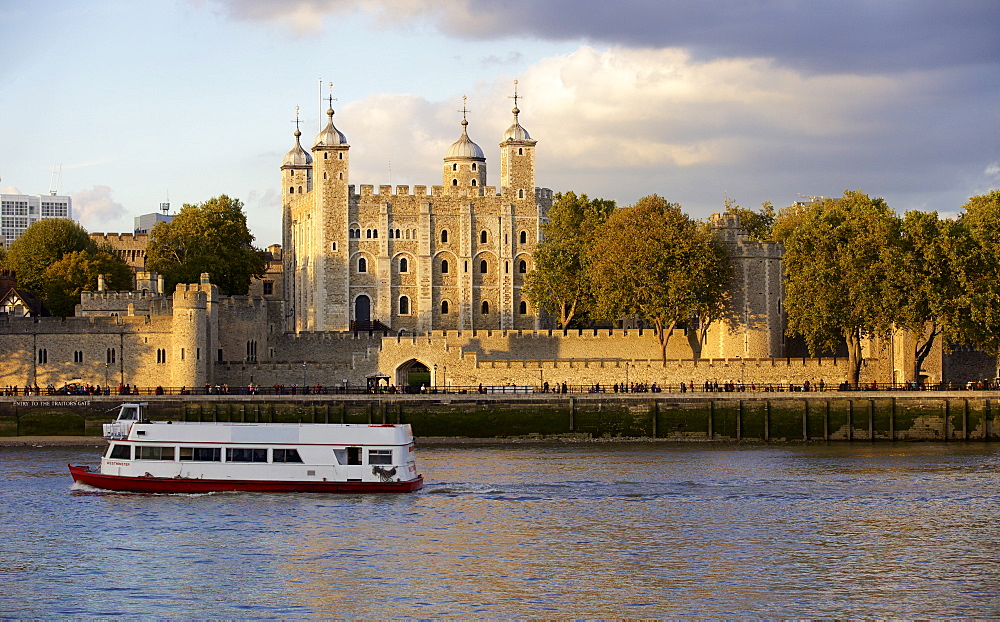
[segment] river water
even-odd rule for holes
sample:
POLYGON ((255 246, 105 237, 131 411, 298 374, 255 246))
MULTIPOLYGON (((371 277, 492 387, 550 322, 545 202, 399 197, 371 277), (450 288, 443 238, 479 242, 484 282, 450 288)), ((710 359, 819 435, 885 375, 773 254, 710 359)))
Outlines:
POLYGON ((96 448, 0 448, 0 617, 57 618, 125 617, 192 618, 413 617, 1000 617, 1000 446, 976 444, 846 444, 801 446, 637 445, 621 444, 418 447, 418 465, 427 478, 424 490, 409 495, 272 495, 232 493, 195 496, 115 494, 73 488, 66 463, 96 464, 96 448))

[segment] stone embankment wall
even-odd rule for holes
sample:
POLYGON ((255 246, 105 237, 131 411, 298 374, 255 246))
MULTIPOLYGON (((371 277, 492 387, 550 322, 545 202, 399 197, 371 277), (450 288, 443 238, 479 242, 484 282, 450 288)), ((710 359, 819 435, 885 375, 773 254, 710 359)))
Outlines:
MULTIPOLYGON (((642 438, 674 441, 711 442, 765 441, 772 442, 834 441, 979 441, 1000 439, 998 420, 1000 399, 976 394, 941 393, 895 396, 876 393, 815 394, 733 397, 643 395, 597 396, 537 395, 526 396, 438 395, 400 396, 338 396, 261 397, 201 396, 189 398, 149 398, 149 410, 151 419, 185 421, 344 423, 410 423, 417 437, 498 438, 543 438, 573 440, 642 438)), ((31 398, 0 400, 0 436, 71 435, 100 436, 102 424, 112 419, 119 400, 114 398, 31 398)))

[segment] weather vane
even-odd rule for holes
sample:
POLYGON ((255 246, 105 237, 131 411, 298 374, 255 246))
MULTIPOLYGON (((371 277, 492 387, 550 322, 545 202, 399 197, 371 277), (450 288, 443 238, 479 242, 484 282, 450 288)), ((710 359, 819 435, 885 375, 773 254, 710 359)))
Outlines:
POLYGON ((467 96, 463 94, 463 108, 458 112, 462 112, 463 116, 463 121, 466 120, 466 113, 469 112, 466 105, 467 101, 467 96))
POLYGON ((507 97, 514 100, 514 108, 517 109, 517 103, 520 96, 518 94, 517 90, 518 80, 514 79, 514 94, 513 96, 509 96, 507 97))

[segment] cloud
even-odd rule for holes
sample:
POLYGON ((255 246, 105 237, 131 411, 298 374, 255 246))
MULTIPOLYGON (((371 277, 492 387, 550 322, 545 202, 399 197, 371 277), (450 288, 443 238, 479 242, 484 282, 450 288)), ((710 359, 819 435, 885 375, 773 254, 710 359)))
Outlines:
POLYGON ((371 14, 373 27, 425 21, 452 37, 482 40, 515 37, 573 41, 632 48, 686 48, 698 59, 733 57, 764 57, 806 71, 868 73, 995 63, 1000 56, 1000 39, 994 31, 1000 22, 1000 4, 994 0, 843 0, 833 3, 819 3, 814 0, 760 0, 752 2, 669 0, 544 0, 453 0, 447 3, 426 0, 210 0, 232 18, 275 23, 299 33, 317 33, 330 26, 330 17, 356 12, 371 14))
POLYGON ((328 18, 351 13, 366 13, 373 17, 373 28, 380 24, 393 25, 418 18, 422 15, 433 15, 439 12, 437 4, 430 0, 224 0, 195 0, 194 4, 208 3, 215 6, 224 14, 234 19, 277 24, 297 35, 312 35, 323 31, 327 26, 328 18))
POLYGON ((99 185, 87 190, 83 190, 72 195, 74 217, 90 232, 104 231, 116 228, 119 220, 124 219, 127 215, 125 208, 112 199, 112 191, 110 187, 99 185))
MULTIPOLYGON (((754 205, 766 199, 783 206, 799 193, 835 196, 854 188, 896 200, 899 210, 921 205, 941 210, 966 193, 967 170, 983 170, 982 155, 990 151, 998 121, 989 115, 991 95, 979 88, 980 76, 955 72, 914 72, 897 76, 861 75, 815 75, 794 70, 769 59, 697 59, 683 49, 597 49, 584 46, 571 53, 542 59, 519 75, 521 123, 538 141, 538 184, 556 190, 574 190, 627 203, 656 191, 701 217, 719 209, 726 192, 742 204, 754 205)), ((446 149, 461 135, 461 95, 439 102, 408 94, 379 94, 345 104, 334 119, 351 144, 351 183, 380 185, 391 184, 441 185, 441 165, 446 149)), ((503 76, 470 92, 469 136, 486 151, 491 185, 499 184, 498 142, 511 122, 512 76, 503 76)))

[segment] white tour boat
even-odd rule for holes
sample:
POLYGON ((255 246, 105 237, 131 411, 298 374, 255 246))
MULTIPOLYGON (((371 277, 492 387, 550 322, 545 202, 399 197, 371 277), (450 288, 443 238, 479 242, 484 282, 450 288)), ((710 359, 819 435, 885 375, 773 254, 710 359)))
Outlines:
POLYGON ((74 481, 107 490, 164 493, 196 493, 226 491, 284 492, 337 492, 354 493, 415 491, 422 487, 423 479, 416 471, 413 435, 409 424, 306 424, 149 421, 144 415, 147 404, 127 403, 121 405, 116 422, 104 425, 104 437, 110 444, 97 472, 85 466, 68 466, 74 481))

